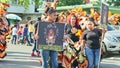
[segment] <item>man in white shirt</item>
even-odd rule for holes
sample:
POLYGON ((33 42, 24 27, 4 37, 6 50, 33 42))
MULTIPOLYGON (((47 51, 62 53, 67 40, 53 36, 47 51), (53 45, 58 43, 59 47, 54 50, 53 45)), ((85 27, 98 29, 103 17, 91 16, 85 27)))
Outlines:
POLYGON ((15 24, 14 27, 12 29, 12 39, 11 40, 12 44, 16 44, 17 34, 17 28, 15 24))

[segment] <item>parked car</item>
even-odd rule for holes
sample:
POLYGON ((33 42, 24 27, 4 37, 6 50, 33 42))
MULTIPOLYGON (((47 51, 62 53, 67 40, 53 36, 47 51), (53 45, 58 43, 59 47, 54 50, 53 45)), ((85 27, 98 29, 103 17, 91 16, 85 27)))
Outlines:
POLYGON ((120 26, 111 25, 107 25, 107 31, 104 36, 104 39, 102 41, 102 46, 104 54, 107 54, 109 52, 119 52, 120 55, 120 26))

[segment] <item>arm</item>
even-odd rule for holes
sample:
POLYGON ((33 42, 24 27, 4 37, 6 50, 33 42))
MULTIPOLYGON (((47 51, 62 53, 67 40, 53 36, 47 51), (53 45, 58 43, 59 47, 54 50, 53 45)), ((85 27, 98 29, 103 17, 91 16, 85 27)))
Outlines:
POLYGON ((81 51, 84 52, 84 50, 87 38, 86 39, 87 33, 87 31, 84 31, 82 37, 81 41, 82 39, 81 47, 81 51))
POLYGON ((34 30, 33 35, 34 33, 34 39, 37 40, 39 39, 39 37, 37 33, 37 29, 38 23, 37 21, 34 26, 34 30))
POLYGON ((84 50, 86 41, 84 40, 82 40, 81 51, 83 51, 84 50))
POLYGON ((39 37, 37 33, 37 27, 34 27, 34 33, 33 31, 34 37, 34 39, 37 40, 39 39, 39 37))
POLYGON ((35 35, 37 30, 37 28, 35 26, 34 29, 33 35, 35 35))

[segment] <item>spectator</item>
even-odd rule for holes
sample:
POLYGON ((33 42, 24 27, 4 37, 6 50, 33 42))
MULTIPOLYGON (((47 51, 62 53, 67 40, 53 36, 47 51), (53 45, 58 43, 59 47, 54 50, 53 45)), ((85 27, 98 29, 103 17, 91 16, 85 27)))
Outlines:
POLYGON ((30 41, 30 43, 33 43, 33 38, 32 38, 34 30, 33 21, 30 21, 29 24, 28 29, 30 41))
MULTIPOLYGON (((18 29, 17 33, 18 39, 17 37, 18 41, 19 42, 20 42, 20 40, 23 30, 23 26, 22 26, 18 29)), ((20 43, 18 43, 18 44, 19 44, 20 43)))
POLYGON ((24 41, 26 40, 28 44, 26 45, 31 46, 32 46, 30 43, 29 39, 28 38, 28 25, 26 24, 23 31, 23 35, 22 44, 26 43, 24 41))
POLYGON ((16 44, 17 36, 17 28, 15 24, 14 27, 12 29, 12 40, 11 38, 12 44, 16 44))

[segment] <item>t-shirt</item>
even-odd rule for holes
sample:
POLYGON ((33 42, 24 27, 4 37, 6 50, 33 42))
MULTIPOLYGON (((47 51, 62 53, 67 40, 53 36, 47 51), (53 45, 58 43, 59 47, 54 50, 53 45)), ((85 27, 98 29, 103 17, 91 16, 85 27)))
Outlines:
POLYGON ((19 29, 17 33, 19 35, 23 34, 22 33, 22 29, 19 29))
POLYGON ((28 34, 28 27, 25 27, 24 30, 23 34, 26 35, 28 34))
POLYGON ((85 45, 90 48, 92 49, 96 49, 100 48, 100 39, 99 41, 100 37, 101 35, 102 37, 102 34, 99 29, 95 29, 93 30, 89 31, 91 30, 85 30, 83 33, 83 37, 82 37, 84 41, 85 39, 86 43, 85 45))
POLYGON ((17 28, 15 26, 12 30, 12 35, 17 35, 17 28))
POLYGON ((29 32, 33 32, 34 30, 34 26, 31 24, 29 24, 29 29, 28 27, 29 31, 29 32))

